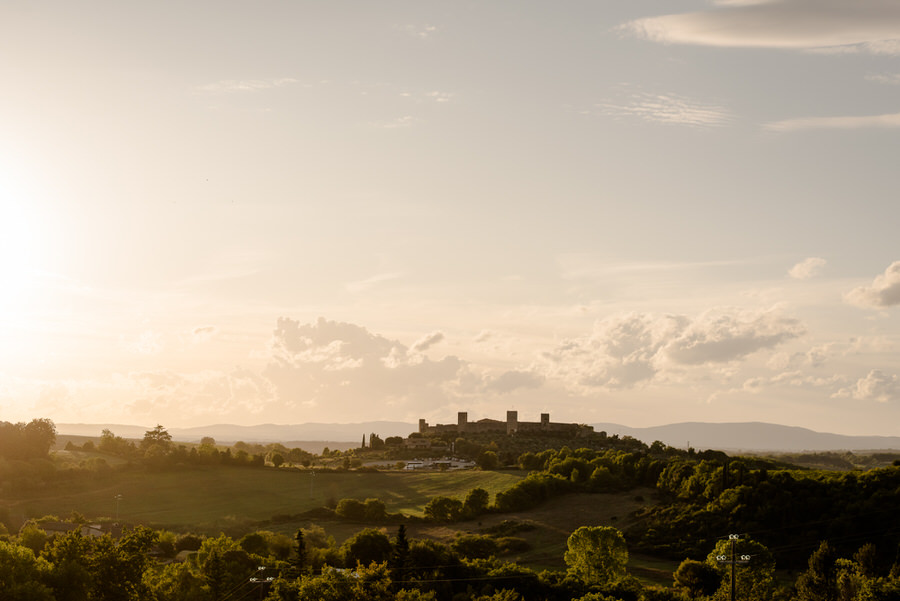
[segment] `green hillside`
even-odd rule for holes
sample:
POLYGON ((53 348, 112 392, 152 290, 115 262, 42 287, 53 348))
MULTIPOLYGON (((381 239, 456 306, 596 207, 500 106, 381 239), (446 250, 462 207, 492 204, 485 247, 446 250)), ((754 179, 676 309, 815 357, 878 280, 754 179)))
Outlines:
POLYGON ((236 520, 261 521, 277 516, 298 514, 344 498, 377 498, 384 501, 390 513, 421 515, 424 506, 435 494, 463 498, 471 488, 481 487, 493 494, 509 487, 525 475, 520 472, 485 472, 477 471, 434 473, 374 472, 315 472, 291 469, 253 469, 223 466, 211 466, 153 472, 133 470, 114 471, 101 478, 67 483, 47 491, 0 499, 0 508, 5 508, 14 521, 51 514, 64 516, 76 511, 90 519, 115 518, 118 494, 123 498, 117 503, 121 521, 147 524, 176 529, 202 526, 213 527, 236 520))

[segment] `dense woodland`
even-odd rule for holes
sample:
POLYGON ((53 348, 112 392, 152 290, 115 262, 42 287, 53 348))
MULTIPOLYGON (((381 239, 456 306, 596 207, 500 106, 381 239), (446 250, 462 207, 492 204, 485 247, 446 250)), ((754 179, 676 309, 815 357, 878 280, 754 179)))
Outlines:
MULTIPOLYGON (((55 516, 36 517, 21 525, 0 514, 0 598, 14 600, 227 600, 429 599, 455 601, 580 599, 586 601, 724 600, 731 597, 730 570, 734 568, 737 599, 822 601, 900 600, 899 516, 900 470, 891 454, 865 458, 828 454, 805 458, 807 463, 833 464, 831 469, 800 468, 783 458, 732 457, 717 451, 698 452, 602 434, 567 441, 547 436, 484 435, 435 439, 433 450, 476 460, 481 469, 526 469, 528 476, 493 496, 479 488, 430 499, 420 517, 389 513, 381 499, 338 499, 309 516, 358 524, 358 531, 340 545, 315 523, 288 536, 261 528, 216 535, 132 526, 95 537, 78 528, 47 534, 55 516), (421 520, 448 524, 479 519, 483 515, 527 511, 555 497, 572 494, 632 494, 651 489, 654 497, 623 532, 608 525, 586 524, 569 535, 564 570, 532 570, 513 561, 525 542, 516 534, 528 525, 509 520, 497 527, 443 541, 408 538, 405 525, 421 520), (643 583, 628 571, 629 552, 673 559, 678 566, 668 587, 643 583)), ((118 470, 178 470, 198 466, 230 465, 249 469, 372 470, 364 465, 375 461, 390 467, 410 453, 395 440, 369 435, 369 443, 360 449, 316 455, 278 445, 235 444, 224 448, 208 438, 195 445, 175 444, 162 425, 148 431, 141 441, 128 441, 108 431, 78 448, 96 453, 78 465, 63 461, 51 451, 57 436, 50 420, 34 420, 27 424, 0 424, 0 496, 50 488, 76 478, 111 478, 118 470)), ((66 516, 69 524, 88 524, 83 515, 66 516)))

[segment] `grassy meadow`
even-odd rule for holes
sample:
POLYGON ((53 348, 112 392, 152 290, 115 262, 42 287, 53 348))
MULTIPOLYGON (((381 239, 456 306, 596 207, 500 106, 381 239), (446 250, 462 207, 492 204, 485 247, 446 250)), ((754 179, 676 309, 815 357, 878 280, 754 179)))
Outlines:
POLYGON ((12 518, 24 519, 46 515, 68 516, 74 510, 90 519, 115 518, 117 510, 121 521, 178 529, 205 529, 236 521, 263 521, 278 516, 298 514, 344 498, 377 498, 382 500, 390 513, 421 515, 425 504, 435 495, 445 495, 462 499, 471 488, 482 487, 492 495, 507 488, 524 476, 523 472, 487 472, 475 471, 436 473, 376 472, 312 472, 308 470, 211 466, 162 471, 116 470, 105 476, 86 481, 70 482, 50 490, 29 493, 21 497, 0 499, 0 508, 6 508, 12 518))
MULTIPOLYGON (((144 524, 156 528, 210 535, 226 532, 236 537, 253 530, 267 530, 292 535, 298 528, 318 524, 339 543, 365 527, 376 527, 393 536, 398 522, 378 524, 358 523, 330 517, 312 518, 300 514, 327 506, 343 498, 378 498, 384 502, 389 513, 420 517, 430 498, 440 495, 461 499, 476 486, 488 491, 492 500, 498 492, 508 489, 528 473, 522 470, 486 471, 475 470, 444 472, 365 471, 327 472, 288 468, 255 468, 214 465, 185 467, 173 470, 115 469, 95 477, 63 482, 51 489, 8 494, 0 500, 0 511, 5 511, 13 523, 50 514, 64 519, 76 511, 90 520, 115 519, 128 524, 144 524)), ((565 569, 563 558, 568 536, 581 525, 603 525, 627 529, 635 511, 653 501, 652 489, 639 489, 625 493, 603 494, 573 494, 554 498, 529 511, 482 515, 478 519, 445 525, 411 519, 405 523, 411 538, 433 538, 449 543, 460 533, 485 533, 509 523, 515 525, 508 535, 524 540, 526 549, 504 559, 537 569, 565 569)), ((668 584, 677 564, 634 555, 628 564, 633 574, 646 583, 668 584)), ((57 451, 57 456, 75 462, 97 454, 79 451, 57 451)))

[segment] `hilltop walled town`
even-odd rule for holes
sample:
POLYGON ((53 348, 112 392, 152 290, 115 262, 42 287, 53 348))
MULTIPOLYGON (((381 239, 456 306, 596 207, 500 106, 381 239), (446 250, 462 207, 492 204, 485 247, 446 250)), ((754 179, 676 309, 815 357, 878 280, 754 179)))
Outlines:
POLYGON ((507 434, 524 433, 549 432, 576 437, 585 436, 593 433, 593 427, 588 425, 572 423, 558 423, 550 422, 550 413, 541 413, 540 422, 523 422, 518 420, 518 411, 507 411, 505 422, 487 418, 472 422, 468 422, 468 412, 458 412, 457 424, 443 424, 429 425, 425 419, 419 419, 418 432, 423 435, 431 434, 460 433, 502 432, 507 434))

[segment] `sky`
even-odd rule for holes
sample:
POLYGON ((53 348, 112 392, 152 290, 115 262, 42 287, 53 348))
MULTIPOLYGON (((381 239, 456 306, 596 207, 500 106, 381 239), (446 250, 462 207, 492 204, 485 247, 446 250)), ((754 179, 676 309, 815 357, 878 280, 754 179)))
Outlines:
POLYGON ((155 2, 7 0, 0 7, 0 320, 0 419, 169 426, 390 420, 452 424, 461 410, 473 421, 517 410, 521 421, 610 422, 638 428, 680 422, 770 422, 844 434, 900 435, 900 154, 900 4, 892 0, 505 0, 159 1, 155 2))

